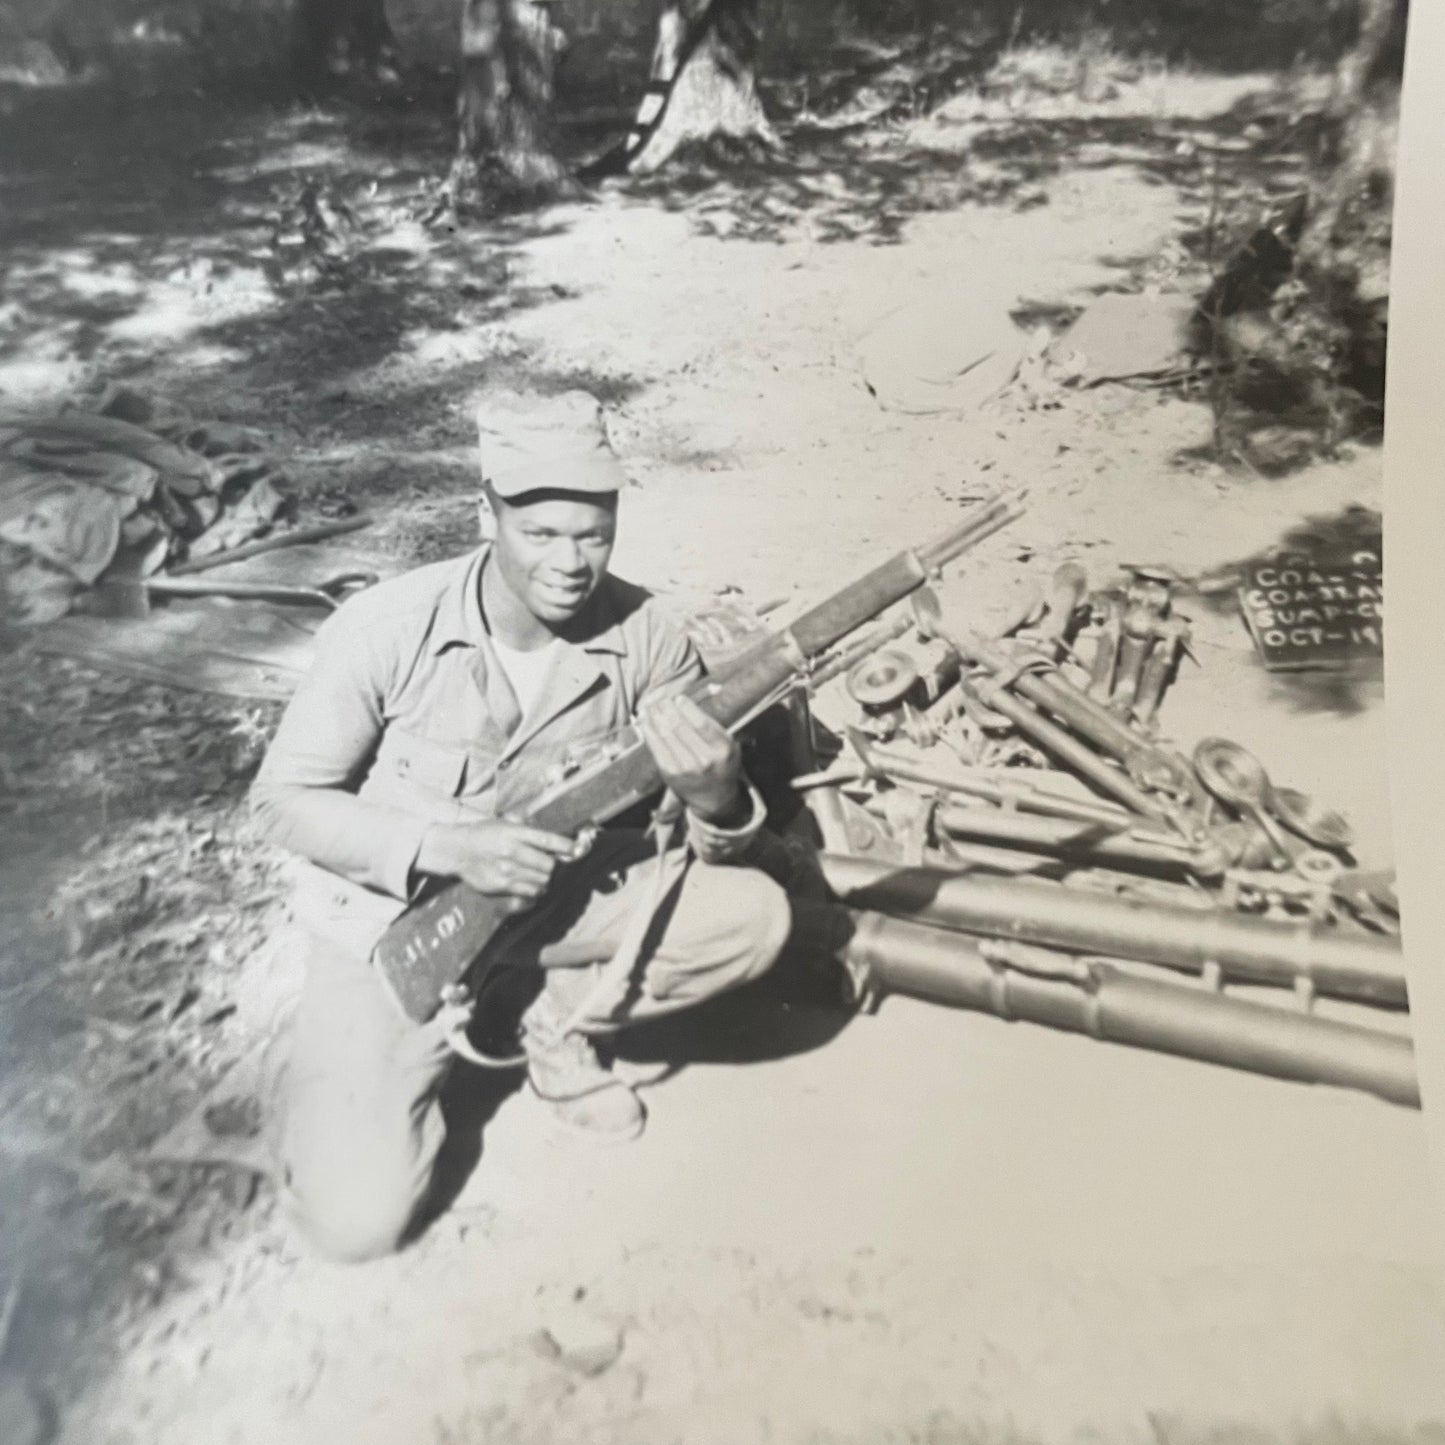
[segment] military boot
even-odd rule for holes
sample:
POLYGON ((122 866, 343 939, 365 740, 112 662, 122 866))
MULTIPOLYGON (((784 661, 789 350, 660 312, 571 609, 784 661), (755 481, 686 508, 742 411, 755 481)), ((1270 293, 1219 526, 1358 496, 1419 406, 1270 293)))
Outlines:
POLYGON ((621 1142, 634 1139, 642 1132, 645 1122, 645 1108, 633 1089, 604 1066, 590 1040, 580 1032, 562 1032, 561 1009, 549 989, 545 988, 523 1016, 522 1039, 527 1058, 529 1083, 534 1094, 547 1104, 554 1120, 574 1134, 601 1142, 621 1142))

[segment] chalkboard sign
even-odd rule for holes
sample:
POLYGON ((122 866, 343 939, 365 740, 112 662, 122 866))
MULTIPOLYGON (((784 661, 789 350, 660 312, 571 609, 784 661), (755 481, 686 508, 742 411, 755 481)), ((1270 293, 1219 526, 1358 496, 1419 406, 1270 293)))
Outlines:
POLYGON ((1264 666, 1271 671, 1345 669, 1363 660, 1383 656, 1382 548, 1375 544, 1328 552, 1291 551, 1248 565, 1239 594, 1241 609, 1264 666))

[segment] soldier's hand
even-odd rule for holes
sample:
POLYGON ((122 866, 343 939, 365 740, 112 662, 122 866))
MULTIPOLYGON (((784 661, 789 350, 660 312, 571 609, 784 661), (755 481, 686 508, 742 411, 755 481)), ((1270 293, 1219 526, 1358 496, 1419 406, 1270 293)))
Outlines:
POLYGON ((433 825, 425 834, 416 865, 421 871, 441 877, 457 877, 481 893, 532 902, 545 891, 559 862, 570 861, 586 850, 584 843, 507 819, 452 825, 433 825))
POLYGON ((740 813, 742 802, 740 749, 735 739, 688 696, 672 696, 642 707, 638 726, 666 783, 689 810, 708 822, 725 825, 740 813))

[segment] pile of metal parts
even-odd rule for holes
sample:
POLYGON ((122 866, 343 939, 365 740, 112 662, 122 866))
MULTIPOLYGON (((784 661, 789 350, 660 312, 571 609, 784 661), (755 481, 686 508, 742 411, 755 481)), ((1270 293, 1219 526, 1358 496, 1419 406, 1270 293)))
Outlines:
POLYGON ((810 678, 815 719, 827 713, 839 751, 827 766, 793 778, 823 845, 820 861, 831 901, 799 907, 799 943, 817 957, 839 965, 857 1003, 893 990, 1283 1077, 1361 1088, 1400 1103, 1418 1105, 1393 878, 1355 867, 1351 824, 1341 814, 1271 780, 1262 763, 1235 742, 1208 737, 1186 754, 1160 733, 1160 708, 1191 643, 1167 574, 1139 569, 1123 585, 1091 594, 1082 567, 1062 565, 1033 607, 996 635, 984 637, 950 621, 929 589, 915 594, 908 610, 825 662, 810 678))

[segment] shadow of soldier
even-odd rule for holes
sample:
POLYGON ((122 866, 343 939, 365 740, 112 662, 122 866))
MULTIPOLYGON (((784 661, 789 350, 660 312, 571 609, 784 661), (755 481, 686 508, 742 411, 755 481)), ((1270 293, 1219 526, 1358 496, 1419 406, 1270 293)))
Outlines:
MULTIPOLYGON (((764 977, 690 1008, 630 1025, 608 1047, 619 1072, 655 1088, 693 1064, 748 1066, 808 1053, 830 1043, 849 1023, 851 1015, 841 1002, 842 993, 789 950, 764 977)), ((494 1069, 462 1066, 453 1070, 439 1098, 448 1130, 435 1170, 431 1196, 409 1235, 414 1241, 456 1204, 479 1167, 484 1167, 487 1129, 506 1102, 526 1086, 524 1068, 494 1069)), ((517 1052, 516 1022, 540 987, 540 975, 533 973, 507 989, 510 996, 473 1031, 471 1043, 499 1060, 517 1052)))

